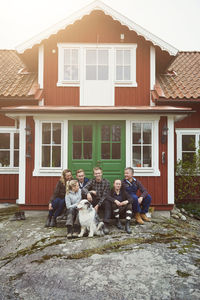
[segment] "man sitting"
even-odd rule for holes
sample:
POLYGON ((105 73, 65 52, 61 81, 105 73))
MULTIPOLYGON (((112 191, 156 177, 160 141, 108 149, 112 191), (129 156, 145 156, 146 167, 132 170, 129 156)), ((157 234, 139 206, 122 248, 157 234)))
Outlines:
POLYGON ((88 181, 88 183, 83 187, 82 192, 82 196, 87 198, 87 200, 91 202, 93 207, 95 208, 96 212, 98 212, 98 210, 101 206, 104 210, 104 233, 107 234, 109 233, 108 224, 109 224, 109 220, 111 216, 111 202, 107 200, 107 197, 110 192, 110 184, 108 180, 103 178, 102 179, 103 172, 102 174, 102 170, 100 167, 96 167, 94 168, 93 169, 94 179, 88 181))
POLYGON ((150 195, 149 195, 147 191, 141 183, 140 181, 133 177, 134 172, 133 168, 130 167, 126 168, 125 167, 123 185, 125 189, 133 199, 133 213, 135 213, 136 222, 141 225, 144 224, 144 220, 145 221, 149 222, 151 220, 146 216, 146 212, 147 214, 152 199, 150 195), (137 194, 138 190, 142 193, 141 194, 139 198, 138 198, 137 194))
POLYGON ((82 189, 86 184, 89 180, 86 176, 85 178, 85 174, 83 169, 80 169, 76 171, 76 177, 78 181, 79 185, 79 188, 82 189))
POLYGON ((129 234, 131 233, 130 224, 130 222, 132 214, 132 206, 133 200, 131 196, 126 192, 122 186, 121 180, 116 178, 113 184, 113 189, 111 190, 111 194, 112 195, 108 196, 108 200, 110 200, 112 204, 113 213, 116 220, 116 225, 118 229, 122 229, 122 226, 120 220, 120 216, 121 216, 125 215, 126 221, 125 227, 125 231, 129 234))

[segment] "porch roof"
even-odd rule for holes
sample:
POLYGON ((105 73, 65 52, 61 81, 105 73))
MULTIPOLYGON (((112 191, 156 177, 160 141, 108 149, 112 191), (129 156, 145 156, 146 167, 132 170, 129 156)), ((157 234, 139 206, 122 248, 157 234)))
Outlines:
POLYGON ((15 106, 11 107, 3 107, 0 109, 0 113, 13 114, 22 114, 26 115, 41 114, 48 114, 79 113, 95 113, 122 114, 120 113, 126 114, 130 113, 141 114, 178 114, 189 113, 193 112, 191 108, 184 107, 162 106, 120 106, 116 107, 110 106, 76 106, 78 107, 72 106, 15 106))

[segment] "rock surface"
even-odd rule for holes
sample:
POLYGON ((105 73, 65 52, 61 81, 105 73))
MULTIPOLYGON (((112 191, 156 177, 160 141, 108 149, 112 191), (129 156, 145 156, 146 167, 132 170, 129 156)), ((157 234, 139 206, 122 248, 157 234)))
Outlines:
POLYGON ((160 218, 141 226, 132 223, 131 227, 132 231, 130 235, 118 230, 112 225, 110 235, 99 237, 66 240, 66 228, 44 228, 47 213, 41 212, 26 212, 27 219, 23 221, 10 222, 9 217, 1 219, 0 226, 0 299, 25 300, 52 300, 80 300, 161 300, 175 299, 180 300, 195 300, 200 298, 200 288, 199 284, 200 270, 200 222, 189 217, 185 220, 160 218))

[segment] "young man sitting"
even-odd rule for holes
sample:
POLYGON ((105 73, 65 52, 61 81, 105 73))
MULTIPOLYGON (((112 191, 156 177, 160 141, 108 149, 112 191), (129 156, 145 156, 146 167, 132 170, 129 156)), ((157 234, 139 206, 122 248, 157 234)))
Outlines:
POLYGON ((80 169, 76 171, 76 177, 78 181, 79 185, 79 188, 82 189, 86 184, 89 180, 86 176, 85 178, 85 174, 83 169, 80 169))
POLYGON ((123 186, 125 189, 133 199, 133 213, 135 213, 136 222, 141 225, 144 224, 144 221, 148 222, 151 220, 146 216, 146 212, 147 214, 152 199, 150 195, 149 195, 147 191, 141 183, 140 181, 133 177, 134 172, 133 168, 129 167, 125 168, 124 175, 123 186), (140 197, 137 196, 138 189, 141 193, 140 197))
POLYGON ((122 229, 122 226, 120 220, 120 216, 121 216, 125 215, 126 221, 125 227, 125 231, 129 234, 131 233, 130 224, 131 217, 132 215, 132 206, 133 200, 131 196, 126 192, 122 186, 121 180, 116 178, 113 184, 113 188, 109 197, 108 196, 108 200, 110 200, 112 204, 112 208, 114 216, 116 220, 116 225, 118 229, 122 229))
POLYGON ((97 167, 93 168, 94 179, 88 181, 88 183, 83 187, 82 192, 82 196, 87 198, 87 200, 91 202, 96 211, 98 212, 98 211, 101 206, 104 210, 104 233, 107 234, 109 233, 108 224, 109 224, 109 220, 111 216, 111 203, 107 198, 110 192, 110 184, 108 180, 103 178, 102 179, 103 172, 102 174, 102 170, 100 167, 97 167))

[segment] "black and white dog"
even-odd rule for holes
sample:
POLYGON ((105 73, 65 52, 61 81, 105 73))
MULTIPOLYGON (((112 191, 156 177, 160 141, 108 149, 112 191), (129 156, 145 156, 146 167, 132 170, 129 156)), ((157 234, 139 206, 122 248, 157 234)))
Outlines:
POLYGON ((81 231, 79 235, 77 236, 82 237, 86 231, 87 229, 89 232, 89 237, 93 237, 95 235, 100 235, 98 236, 104 235, 103 229, 104 225, 104 223, 102 222, 100 222, 99 218, 95 210, 92 205, 88 200, 84 199, 85 200, 81 200, 78 204, 77 207, 79 211, 79 220, 81 227, 81 231))

